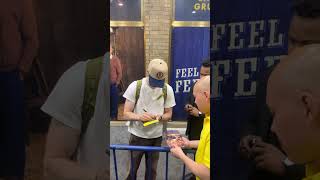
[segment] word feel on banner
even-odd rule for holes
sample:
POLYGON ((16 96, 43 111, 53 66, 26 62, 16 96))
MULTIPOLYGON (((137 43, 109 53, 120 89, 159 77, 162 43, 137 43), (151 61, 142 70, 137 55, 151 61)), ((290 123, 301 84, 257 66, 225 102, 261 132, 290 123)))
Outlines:
POLYGON ((219 51, 228 51, 229 54, 238 54, 251 51, 257 56, 250 56, 248 55, 233 59, 215 59, 213 66, 213 81, 212 86, 214 98, 222 98, 223 96, 221 91, 226 78, 236 78, 237 84, 234 90, 233 95, 235 98, 243 96, 255 96, 256 90, 255 74, 261 70, 261 71, 270 67, 279 61, 282 55, 269 56, 271 55, 263 56, 259 55, 259 50, 263 48, 266 49, 273 49, 282 48, 286 45, 285 40, 285 33, 278 31, 280 24, 280 19, 270 19, 268 20, 261 20, 245 22, 233 22, 226 24, 216 24, 212 26, 212 40, 211 49, 213 53, 219 53, 219 51))

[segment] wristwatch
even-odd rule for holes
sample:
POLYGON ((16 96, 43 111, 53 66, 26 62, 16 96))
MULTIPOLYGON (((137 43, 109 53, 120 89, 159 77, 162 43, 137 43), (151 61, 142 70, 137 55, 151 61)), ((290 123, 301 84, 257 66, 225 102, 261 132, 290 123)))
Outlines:
POLYGON ((203 113, 199 111, 198 114, 200 118, 203 114, 203 113))

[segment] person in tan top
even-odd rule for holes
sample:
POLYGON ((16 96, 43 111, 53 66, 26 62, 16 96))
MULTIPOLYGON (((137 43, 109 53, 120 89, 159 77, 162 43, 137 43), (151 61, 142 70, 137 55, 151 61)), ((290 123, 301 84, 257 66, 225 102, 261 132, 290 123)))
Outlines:
POLYGON ((37 30, 36 22, 32 4, 32 0, 2 0, 0 7, 0 90, 0 173, 0 179, 10 180, 15 179, 23 179, 24 175, 25 161, 25 124, 23 94, 23 76, 29 71, 33 61, 37 54, 38 47, 37 30))
POLYGON ((118 114, 118 110, 119 94, 118 87, 122 78, 122 68, 121 63, 119 58, 115 55, 114 48, 111 44, 110 47, 110 98, 111 96, 110 102, 110 106, 111 109, 110 114, 112 119, 114 120, 116 119, 118 114))

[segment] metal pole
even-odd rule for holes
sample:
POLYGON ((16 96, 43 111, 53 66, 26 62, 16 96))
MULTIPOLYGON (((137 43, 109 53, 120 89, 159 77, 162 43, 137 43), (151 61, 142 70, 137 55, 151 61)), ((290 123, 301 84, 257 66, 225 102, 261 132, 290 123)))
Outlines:
POLYGON ((133 160, 133 156, 132 152, 134 151, 130 151, 131 160, 131 164, 130 171, 131 179, 134 180, 135 178, 133 174, 134 165, 133 160))
POLYGON ((164 179, 168 180, 168 154, 170 153, 166 152, 166 178, 164 179))
POLYGON ((146 169, 147 167, 147 172, 148 172, 147 176, 149 180, 152 180, 152 153, 151 152, 147 152, 149 158, 148 159, 147 165, 146 169))
POLYGON ((183 171, 182 180, 185 180, 185 165, 183 165, 183 171))
MULTIPOLYGON (((116 180, 118 180, 117 166, 116 161, 116 155, 115 150, 129 150, 131 153, 131 170, 130 174, 132 175, 133 166, 134 166, 132 159, 133 159, 132 151, 142 151, 146 153, 146 156, 151 157, 147 159, 146 158, 147 164, 146 170, 147 174, 147 179, 152 179, 152 152, 165 152, 166 154, 166 175, 165 179, 168 180, 168 168, 169 160, 168 156, 170 151, 170 148, 169 147, 165 147, 147 146, 138 146, 126 145, 116 144, 112 144, 109 148, 113 150, 115 166, 116 176, 116 180), (147 167, 150 167, 148 170, 147 167)), ((185 153, 194 153, 194 150, 184 150, 185 153)), ((185 165, 183 168, 183 178, 181 179, 185 179, 185 165)))
POLYGON ((118 176, 117 167, 116 154, 115 149, 113 149, 114 162, 115 172, 116 176, 116 180, 118 180, 118 176))

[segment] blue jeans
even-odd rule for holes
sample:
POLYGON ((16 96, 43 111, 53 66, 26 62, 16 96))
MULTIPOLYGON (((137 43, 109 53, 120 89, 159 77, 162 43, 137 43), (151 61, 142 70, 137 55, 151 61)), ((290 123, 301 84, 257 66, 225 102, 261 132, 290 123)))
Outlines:
POLYGON ((23 83, 17 70, 12 72, 0 72, 0 135, 0 176, 15 176, 22 177, 24 176, 25 160, 25 134, 26 128, 24 108, 24 98, 23 83))
POLYGON ((111 118, 117 118, 118 113, 118 109, 119 95, 118 88, 116 84, 111 84, 110 87, 110 105, 111 109, 110 110, 110 114, 111 118))

